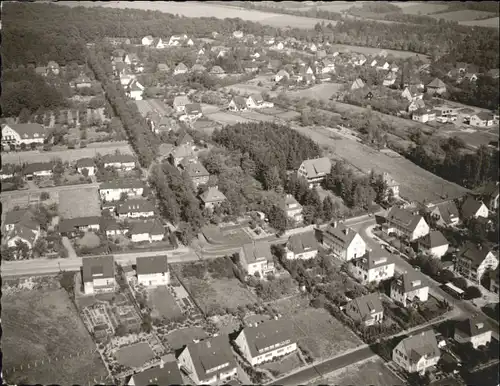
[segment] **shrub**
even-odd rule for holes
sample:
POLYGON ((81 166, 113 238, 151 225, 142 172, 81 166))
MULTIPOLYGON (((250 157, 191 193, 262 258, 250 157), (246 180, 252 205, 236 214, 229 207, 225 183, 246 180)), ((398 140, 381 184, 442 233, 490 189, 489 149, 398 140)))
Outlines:
POLYGON ((464 297, 466 300, 470 300, 474 299, 479 298, 483 295, 482 294, 479 288, 474 286, 471 286, 465 289, 464 297))
POLYGON ((48 192, 44 191, 43 191, 40 196, 40 200, 43 201, 45 201, 49 199, 50 198, 50 194, 48 192))
POLYGON ((452 280, 452 282, 453 284, 463 290, 466 290, 468 285, 466 279, 462 277, 457 277, 452 280))

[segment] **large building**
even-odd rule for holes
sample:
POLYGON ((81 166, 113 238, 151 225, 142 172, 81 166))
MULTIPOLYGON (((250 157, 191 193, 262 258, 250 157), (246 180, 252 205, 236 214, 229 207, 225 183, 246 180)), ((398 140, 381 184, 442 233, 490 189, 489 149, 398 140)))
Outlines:
POLYGON ((107 255, 108 256, 92 257, 87 257, 82 259, 82 277, 84 285, 84 293, 89 294, 109 292, 114 292, 116 283, 115 278, 115 265, 113 256, 107 255))
POLYGON ((278 319, 264 322, 255 326, 250 326, 243 329, 238 335, 235 340, 236 345, 238 346, 245 359, 253 366, 266 362, 271 361, 277 358, 288 354, 297 350, 297 344, 293 334, 293 326, 290 320, 278 319))
POLYGON ((480 283, 481 278, 487 270, 495 270, 498 266, 498 259, 487 247, 480 244, 478 245, 468 242, 458 251, 455 263, 455 271, 464 277, 476 283, 480 283))
POLYGON ((414 335, 404 339, 394 348, 392 356, 393 361, 409 373, 418 373, 423 374, 431 367, 436 366, 441 356, 435 334, 433 330, 427 330, 419 334, 414 335))
POLYGON ((310 159, 303 161, 298 170, 298 176, 306 179, 308 184, 310 188, 317 186, 325 179, 326 175, 330 173, 332 165, 330 159, 326 157, 315 159, 310 159))
POLYGON ((366 251, 366 244, 362 237, 354 230, 346 226, 335 221, 329 225, 321 234, 321 237, 323 245, 330 249, 335 256, 344 261, 348 261, 355 258, 365 255, 366 251))
POLYGON ((457 342, 462 343, 466 343, 470 342, 475 349, 481 346, 484 346, 491 341, 492 332, 482 317, 480 315, 461 321, 455 326, 454 338, 457 342))

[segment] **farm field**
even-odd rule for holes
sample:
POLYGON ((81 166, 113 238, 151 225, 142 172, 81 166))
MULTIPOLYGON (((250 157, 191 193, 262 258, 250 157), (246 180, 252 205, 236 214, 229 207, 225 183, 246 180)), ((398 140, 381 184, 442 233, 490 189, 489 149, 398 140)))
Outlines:
POLYGON ((63 1, 56 4, 71 6, 81 6, 92 7, 99 6, 115 8, 131 8, 144 10, 159 11, 167 13, 176 14, 191 18, 204 17, 213 17, 221 19, 230 18, 239 18, 243 20, 256 22, 274 27, 281 28, 290 26, 296 28, 312 29, 318 22, 322 22, 335 24, 334 21, 288 15, 281 15, 273 13, 269 13, 253 10, 241 9, 234 7, 196 2, 183 3, 175 2, 160 2, 144 1, 132 3, 133 2, 115 2, 111 3, 103 2, 93 2, 85 1, 76 3, 69 1, 63 1))
POLYGON ((274 302, 270 305, 286 318, 290 318, 294 323, 295 336, 298 337, 298 342, 299 346, 309 351, 315 360, 323 360, 335 354, 336 355, 353 348, 360 346, 362 342, 356 335, 341 324, 338 320, 333 317, 324 309, 317 309, 310 307, 307 298, 296 297, 295 298, 283 299, 274 302))
POLYGON ((3 374, 7 383, 14 384, 59 384, 63 385, 78 384, 95 384, 97 379, 109 375, 98 353, 94 352, 95 346, 64 289, 55 290, 36 290, 19 292, 12 295, 4 295, 2 299, 2 328, 3 374), (34 360, 44 360, 44 364, 34 367, 34 360), (23 370, 19 372, 20 364, 24 366, 23 370), (30 369, 26 368, 28 363, 31 363, 30 369), (11 372, 16 367, 16 372, 11 372))
POLYGON ((142 365, 155 357, 155 355, 148 343, 144 342, 139 343, 129 346, 123 347, 116 352, 116 356, 117 362, 127 367, 134 368, 142 366, 142 365))
POLYGON ((163 317, 170 320, 175 320, 183 315, 181 311, 174 298, 166 286, 160 286, 149 290, 148 296, 148 304, 152 311, 152 318, 161 318, 163 317))
POLYGON ((415 2, 394 2, 393 4, 401 8, 404 14, 419 15, 427 15, 432 13, 445 11, 450 6, 443 4, 434 4, 427 2, 423 3, 415 2))
POLYGON ((66 219, 91 216, 100 216, 101 210, 99 197, 97 188, 89 187, 91 188, 83 188, 71 190, 64 190, 59 192, 59 203, 58 210, 60 216, 66 219))
POLYGON ((470 21, 480 19, 494 18, 495 14, 490 12, 471 10, 458 10, 460 11, 455 11, 436 14, 430 16, 437 19, 442 19, 450 21, 470 21))
POLYGON ((359 362, 325 375, 322 377, 308 384, 307 386, 311 386, 320 384, 341 385, 370 385, 375 386, 398 385, 404 384, 401 379, 400 379, 388 369, 380 358, 376 357, 362 362, 359 362))
POLYGON ((468 190, 458 185, 447 181, 421 168, 403 157, 395 158, 373 149, 356 141, 344 138, 334 140, 326 130, 303 127, 292 125, 292 128, 308 136, 320 144, 330 146, 331 151, 334 155, 342 158, 359 170, 367 172, 373 168, 377 172, 388 172, 395 180, 399 182, 401 194, 404 198, 418 202, 439 200, 441 195, 448 194, 449 197, 456 197, 464 193, 468 190))
POLYGON ((207 333, 200 327, 190 327, 188 328, 178 329, 168 334, 166 339, 170 347, 171 347, 175 350, 182 348, 187 343, 185 342, 190 342, 195 339, 199 340, 208 337, 207 333))
POLYGON ((477 130, 471 127, 470 129, 466 130, 454 130, 439 132, 439 135, 446 137, 450 137, 455 136, 463 140, 470 146, 476 148, 482 145, 488 146, 490 142, 499 141, 498 128, 490 130, 481 129, 481 128, 477 130))
POLYGON ((90 146, 93 144, 89 144, 86 148, 70 149, 55 151, 36 151, 14 152, 2 152, 2 163, 15 163, 13 164, 25 163, 48 162, 55 158, 61 158, 63 162, 72 162, 81 158, 94 157, 99 153, 102 155, 109 154, 114 154, 117 149, 123 154, 134 154, 129 144, 123 141, 114 143, 110 142, 101 144, 94 144, 97 146, 90 146))
POLYGON ((380 48, 376 48, 359 46, 339 44, 332 44, 331 47, 336 50, 348 50, 362 54, 367 55, 376 55, 384 49, 389 55, 393 55, 395 57, 404 59, 418 56, 421 61, 425 62, 430 62, 430 58, 426 55, 422 54, 418 54, 414 52, 406 51, 395 50, 380 48))
POLYGON ((344 88, 344 84, 338 83, 322 83, 303 90, 293 91, 287 92, 287 96, 293 98, 302 98, 319 99, 327 101, 335 94, 344 88))
POLYGON ((496 28, 500 28, 500 18, 498 17, 494 17, 492 18, 480 20, 475 20, 459 21, 459 24, 469 26, 489 27, 496 28))
POLYGON ((319 5, 316 7, 320 10, 328 11, 333 12, 341 12, 346 10, 354 6, 361 6, 364 2, 361 1, 357 2, 336 1, 329 4, 323 5, 319 5))
POLYGON ((207 118, 211 120, 215 121, 223 125, 230 125, 238 123, 245 123, 254 121, 255 120, 245 118, 237 115, 232 114, 229 112, 221 111, 219 111, 215 113, 206 114, 207 118))

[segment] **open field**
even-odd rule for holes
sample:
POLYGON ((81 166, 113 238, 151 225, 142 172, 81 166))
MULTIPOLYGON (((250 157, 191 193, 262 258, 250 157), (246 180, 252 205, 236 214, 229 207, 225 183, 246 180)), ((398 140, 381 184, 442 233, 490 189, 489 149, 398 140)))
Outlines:
POLYGON ((148 114, 146 113, 156 111, 162 115, 167 115, 167 112, 171 109, 164 102, 158 99, 149 99, 145 100, 141 100, 135 101, 136 104, 140 113, 144 118, 148 114))
POLYGON ((171 347, 175 350, 179 349, 183 347, 189 342, 191 342, 195 339, 199 340, 208 337, 207 333, 200 327, 190 327, 188 328, 178 329, 168 334, 166 339, 170 347, 171 347))
POLYGON ((427 2, 423 3, 415 2, 395 2, 392 4, 399 6, 402 10, 404 14, 419 15, 427 15, 432 13, 445 11, 450 6, 443 4, 434 4, 427 2))
POLYGON ((347 50, 358 53, 371 56, 379 54, 383 49, 390 55, 392 55, 396 58, 407 59, 405 58, 417 57, 424 62, 430 62, 430 58, 426 55, 422 54, 418 54, 414 52, 406 51, 395 50, 380 48, 376 48, 359 46, 339 44, 331 44, 332 49, 340 51, 341 50, 347 50))
POLYGON ((494 18, 495 14, 490 12, 471 10, 458 10, 460 11, 455 11, 436 14, 430 15, 434 18, 438 19, 442 19, 450 21, 470 21, 480 19, 494 18))
POLYGON ((271 306, 276 309, 286 318, 290 318, 293 322, 294 326, 295 336, 298 337, 298 343, 301 348, 306 348, 316 360, 325 359, 361 345, 361 341, 356 335, 341 324, 338 320, 333 317, 324 309, 316 309, 309 306, 308 299, 299 297, 284 299, 273 302, 271 306))
POLYGON ((2 341, 4 381, 11 384, 59 384, 63 385, 78 384, 95 384, 95 379, 107 376, 107 371, 102 362, 99 354, 95 352, 95 346, 64 289, 55 290, 36 290, 19 292, 12 295, 4 295, 2 299, 2 326, 3 332, 2 341), (37 367, 34 367, 34 360, 38 361, 37 367), (21 364, 24 368, 21 372, 20 368, 21 364), (30 368, 26 368, 29 362, 30 368), (15 368, 16 372, 10 372, 15 368), (44 364, 39 363, 43 360, 44 364))
POLYGON ((262 368, 269 370, 279 376, 295 371, 305 364, 304 363, 297 352, 288 355, 280 359, 262 365, 262 368))
POLYGON ((219 112, 207 114, 206 115, 209 119, 217 122, 223 125, 230 125, 238 123, 243 123, 252 122, 255 120, 245 118, 225 111, 219 111, 219 112))
POLYGON ((166 286, 160 286, 150 290, 148 294, 148 304, 152 311, 152 318, 158 318, 175 319, 182 316, 182 313, 174 298, 171 294, 166 286))
POLYGON ((14 152, 2 152, 2 163, 13 163, 17 164, 22 163, 48 162, 55 158, 61 158, 63 162, 70 162, 75 161, 81 158, 94 157, 99 153, 102 155, 109 154, 114 154, 117 149, 123 154, 134 154, 129 144, 124 141, 119 142, 111 143, 109 142, 105 144, 103 143, 89 144, 87 148, 70 149, 58 151, 36 151, 14 152))
POLYGON ((355 6, 361 6, 361 5, 366 2, 358 1, 360 2, 355 2, 335 1, 330 4, 317 6, 318 9, 321 10, 333 12, 341 12, 355 6))
POLYGON ((494 128, 489 130, 482 128, 476 129, 471 127, 465 130, 455 130, 439 131, 438 135, 445 137, 451 137, 455 136, 460 138, 466 142, 470 146, 476 148, 482 145, 488 146, 490 142, 494 142, 499 140, 498 128, 494 128))
POLYGON ((139 343, 129 346, 123 347, 116 352, 116 356, 117 362, 127 367, 133 368, 142 366, 145 363, 152 359, 155 355, 148 343, 144 342, 139 343))
POLYGON ((468 26, 489 27, 496 28, 500 28, 500 18, 498 17, 494 17, 492 18, 480 20, 475 20, 459 21, 459 24, 468 26))
POLYGON ((219 19, 234 18, 238 18, 248 21, 256 22, 274 27, 281 28, 290 26, 295 28, 312 29, 318 22, 322 22, 335 24, 335 21, 302 17, 289 15, 281 15, 273 13, 269 13, 253 10, 242 9, 235 7, 197 2, 188 2, 184 3, 174 2, 154 2, 150 1, 132 2, 115 2, 111 3, 103 2, 94 2, 84 1, 76 3, 69 1, 60 1, 56 4, 70 6, 81 6, 92 7, 99 6, 115 8, 129 8, 156 11, 180 15, 191 18, 204 17, 214 17, 219 19))
POLYGON ((79 189, 59 192, 59 215, 64 218, 68 219, 80 217, 95 216, 100 216, 101 211, 100 206, 100 202, 97 188, 83 188, 79 189))
POLYGON ((294 98, 302 98, 319 99, 323 100, 328 101, 330 97, 338 92, 344 88, 344 85, 339 83, 322 83, 303 90, 289 91, 285 94, 289 97, 294 98))
POLYGON ((344 138, 338 139, 332 139, 329 132, 325 129, 305 127, 299 127, 292 124, 292 128, 308 136, 320 144, 330 146, 332 152, 335 156, 340 157, 358 169, 365 172, 373 169, 377 172, 388 172, 400 185, 400 190, 402 197, 414 201, 421 202, 425 199, 429 201, 439 200, 441 195, 447 194, 450 198, 459 196, 466 192, 466 189, 456 184, 447 181, 423 169, 404 158, 395 158, 373 149, 356 141, 344 138))
POLYGON ((225 314, 227 308, 236 309, 239 305, 244 306, 250 304, 254 304, 258 302, 258 298, 246 289, 243 286, 237 279, 217 279, 202 280, 192 277, 182 279, 191 295, 199 305, 205 313, 225 314))
POLYGON ((308 386, 318 385, 318 384, 341 385, 368 385, 377 386, 398 385, 402 385, 403 381, 394 374, 385 366, 383 361, 378 357, 361 362, 359 362, 333 372, 311 382, 308 386))

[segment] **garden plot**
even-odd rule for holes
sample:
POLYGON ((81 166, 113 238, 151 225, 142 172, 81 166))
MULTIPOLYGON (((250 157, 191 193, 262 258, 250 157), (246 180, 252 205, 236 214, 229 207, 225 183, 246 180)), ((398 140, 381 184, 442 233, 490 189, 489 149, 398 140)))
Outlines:
POLYGON ((201 327, 189 327, 187 328, 178 329, 170 333, 166 336, 166 340, 168 344, 172 349, 177 350, 183 347, 194 340, 200 340, 209 336, 201 327))
POLYGON ((254 120, 245 118, 228 112, 220 111, 219 112, 207 114, 207 117, 212 120, 217 122, 223 125, 232 125, 238 123, 242 123, 253 122, 254 120))
MULTIPOLYGON (((176 299, 172 295, 169 290, 168 286, 159 286, 148 290, 147 300, 148 298, 148 305, 152 310, 151 316, 155 319, 160 318, 164 318, 168 320, 177 320, 183 316, 181 309, 178 305, 176 299)), ((185 299, 181 299, 181 301, 185 299)))
POLYGON ((144 342, 140 342, 135 344, 118 349, 115 354, 117 362, 124 366, 131 368, 135 368, 139 367, 143 365, 155 357, 155 355, 148 343, 144 342))
POLYGON ((296 370, 303 366, 304 362, 297 351, 292 353, 287 355, 274 361, 261 365, 260 367, 270 371, 273 376, 279 377, 296 370))
POLYGON ((84 319, 83 319, 86 326, 89 331, 92 332, 96 329, 104 329, 108 335, 112 335, 114 332, 114 326, 112 320, 107 312, 107 308, 105 303, 99 303, 89 307, 85 307, 82 312, 84 319))
POLYGON ((67 190, 63 190, 59 191, 59 204, 58 208, 60 216, 66 219, 91 216, 100 216, 101 212, 99 195, 97 187, 93 187, 89 188, 82 188, 67 190))

